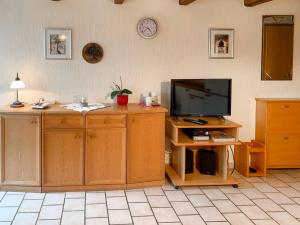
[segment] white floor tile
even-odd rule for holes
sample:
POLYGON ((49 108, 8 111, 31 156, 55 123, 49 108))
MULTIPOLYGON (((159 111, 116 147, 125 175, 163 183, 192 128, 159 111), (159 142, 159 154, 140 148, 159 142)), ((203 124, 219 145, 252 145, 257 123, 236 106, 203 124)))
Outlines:
POLYGON ((266 193, 267 196, 276 203, 279 204, 293 204, 294 202, 290 199, 281 193, 266 193))
POLYGON ((25 197, 24 199, 29 200, 43 200, 45 196, 45 193, 27 193, 26 192, 25 197))
POLYGON ((157 225, 157 223, 154 216, 149 216, 147 217, 133 217, 133 219, 134 225, 157 225))
POLYGON ((47 193, 44 200, 43 205, 59 205, 64 204, 64 202, 65 194, 63 193, 47 193))
POLYGON ((203 191, 210 200, 224 200, 228 199, 224 193, 218 189, 202 189, 203 191))
POLYGON ((86 225, 109 225, 108 218, 87 218, 86 221, 86 225))
POLYGON ((106 191, 106 197, 125 197, 125 193, 124 190, 114 190, 110 191, 106 191))
POLYGON ((212 202, 204 195, 189 195, 188 197, 190 201, 193 205, 195 207, 209 206, 213 206, 212 202))
POLYGON ((293 204, 295 205, 282 205, 283 208, 293 216, 298 219, 300 219, 300 205, 299 205, 293 204))
POLYGON ((13 225, 35 225, 38 217, 38 213, 18 213, 15 218, 12 224, 13 225))
POLYGON ((63 212, 62 221, 61 220, 61 225, 85 225, 84 216, 84 211, 74 211, 70 212, 63 212))
POLYGON ((292 198, 292 200, 296 202, 296 203, 300 205, 300 198, 292 198))
POLYGON ((13 220, 16 213, 18 209, 18 207, 0 207, 0 221, 11 221, 13 220))
POLYGON ((106 199, 107 201, 107 205, 108 209, 128 209, 128 205, 126 199, 126 197, 111 197, 106 199))
POLYGON ((66 192, 66 198, 85 198, 85 192, 66 192))
POLYGON ((74 198, 70 199, 65 199, 65 202, 63 210, 66 211, 80 211, 84 210, 85 206, 85 199, 79 198, 74 198))
POLYGON ((150 203, 129 203, 130 210, 131 214, 133 217, 136 216, 149 216, 153 215, 151 208, 149 204, 150 203))
POLYGON ((151 188, 146 188, 144 189, 145 193, 147 196, 154 195, 164 195, 164 193, 161 187, 149 187, 151 188))
POLYGON ((217 209, 218 208, 212 207, 200 207, 202 208, 197 208, 197 210, 201 216, 204 220, 205 222, 212 221, 226 221, 224 217, 222 215, 217 209))
POLYGON ((279 224, 275 222, 275 221, 271 219, 269 220, 251 220, 255 223, 253 224, 260 225, 277 225, 279 224))
POLYGON ((24 214, 24 212, 29 213, 39 212, 41 208, 43 200, 23 200, 19 209, 19 212, 23 212, 24 214))
POLYGON ((127 191, 126 194, 128 202, 147 202, 147 199, 145 193, 142 191, 127 191))
POLYGON ((247 215, 248 218, 253 219, 270 219, 270 218, 266 213, 256 206, 239 206, 239 207, 244 214, 247 215))
POLYGON ((183 225, 180 223, 175 222, 173 223, 159 223, 159 225, 183 225))
POLYGON ((86 205, 86 216, 87 218, 102 217, 107 217, 108 215, 107 216, 107 211, 106 204, 93 204, 89 205, 86 205))
POLYGON ((246 195, 249 199, 253 199, 266 198, 266 196, 258 190, 254 188, 249 188, 245 189, 241 189, 241 192, 246 195))
POLYGON ((198 214, 196 210, 190 202, 171 202, 171 204, 177 215, 189 215, 198 214))
POLYGON ((300 182, 297 182, 293 183, 289 183, 290 186, 299 191, 300 191, 300 182))
POLYGON ((24 197, 23 195, 10 195, 6 194, 3 198, 0 203, 0 207, 12 207, 16 206, 16 207, 20 206, 21 203, 24 197))
POLYGON ((254 205, 254 204, 246 195, 242 194, 227 194, 227 195, 232 202, 236 205, 254 205))
POLYGON ((277 190, 278 190, 282 193, 288 197, 296 197, 294 198, 300 197, 300 192, 294 189, 295 188, 288 187, 284 187, 286 188, 277 188, 277 190))
POLYGON ((188 201, 188 199, 187 198, 183 192, 184 191, 179 190, 181 191, 165 191, 167 197, 169 201, 188 201))
POLYGON ((86 204, 93 204, 102 203, 106 203, 105 195, 104 193, 96 192, 87 192, 86 195, 86 204))
POLYGON ((222 186, 224 187, 219 187, 219 188, 223 193, 227 194, 231 193, 232 194, 236 193, 240 193, 240 190, 238 188, 234 188, 230 186, 222 186))
POLYGON ((171 207, 171 206, 167 198, 165 197, 167 196, 148 196, 149 204, 150 202, 151 207, 171 207))
POLYGON ((268 214, 278 223, 281 225, 300 225, 300 222, 296 219, 286 212, 269 212, 268 214))
POLYGON ((36 225, 60 225, 60 220, 38 220, 36 225))
POLYGON ((196 187, 183 187, 182 190, 186 195, 194 195, 203 194, 202 190, 200 188, 196 187))
POLYGON ((172 208, 153 208, 153 211, 156 218, 159 223, 166 222, 179 222, 179 220, 177 216, 172 208))
POLYGON ((131 224, 132 222, 132 218, 131 218, 129 210, 110 210, 108 211, 110 224, 131 224))
POLYGON ((62 211, 63 207, 62 205, 57 205, 53 206, 42 206, 39 217, 39 220, 46 219, 60 219, 62 215, 62 211))
POLYGON ((224 215, 228 221, 229 221, 231 225, 253 225, 253 224, 250 219, 249 219, 242 213, 233 213, 231 214, 224 214, 224 215))
POLYGON ((265 211, 265 212, 274 211, 283 211, 283 209, 278 205, 276 203, 269 199, 256 199, 254 200, 253 200, 255 204, 265 211))
POLYGON ((296 181, 298 180, 293 177, 287 174, 283 173, 281 174, 274 174, 274 176, 282 181, 287 183, 292 182, 298 182, 296 181))
POLYGON ((210 225, 230 225, 230 223, 226 222, 208 222, 205 224, 210 225))
POLYGON ((0 222, 0 225, 11 225, 11 222, 0 222))
POLYGON ((270 185, 266 183, 253 183, 254 186, 260 191, 264 193, 265 192, 278 192, 277 190, 270 185))
POLYGON ((0 202, 4 196, 5 196, 6 192, 1 192, 0 190, 0 202))
POLYGON ((227 200, 217 200, 213 201, 213 203, 218 209, 221 213, 231 213, 240 212, 240 211, 231 201, 227 200))
POLYGON ((198 215, 188 215, 186 216, 179 216, 180 222, 181 220, 182 225, 205 225, 205 223, 202 218, 198 215))

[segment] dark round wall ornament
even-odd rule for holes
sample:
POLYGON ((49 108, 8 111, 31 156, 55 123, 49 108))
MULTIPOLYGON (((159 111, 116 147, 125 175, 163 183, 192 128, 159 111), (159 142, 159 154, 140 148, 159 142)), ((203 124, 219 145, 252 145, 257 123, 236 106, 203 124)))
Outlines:
POLYGON ((82 55, 86 62, 93 64, 100 62, 102 60, 104 53, 103 49, 99 44, 95 43, 89 43, 85 45, 82 51, 82 55))

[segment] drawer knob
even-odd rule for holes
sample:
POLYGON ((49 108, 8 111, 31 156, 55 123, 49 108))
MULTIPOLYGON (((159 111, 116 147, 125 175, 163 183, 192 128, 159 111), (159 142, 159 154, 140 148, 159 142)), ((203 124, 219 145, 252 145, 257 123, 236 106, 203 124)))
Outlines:
POLYGON ((75 138, 78 139, 83 137, 80 135, 76 135, 75 138))
POLYGON ((283 139, 288 140, 289 138, 288 137, 284 137, 283 139))
POLYGON ((104 124, 109 124, 110 122, 107 118, 105 121, 104 119, 104 124))
POLYGON ((96 136, 95 134, 91 134, 90 136, 89 134, 89 138, 93 139, 97 137, 96 136))
POLYGON ((31 121, 31 124, 37 124, 37 122, 38 121, 35 120, 31 121))
POLYGON ((284 108, 290 108, 292 106, 288 105, 284 105, 280 107, 284 108))

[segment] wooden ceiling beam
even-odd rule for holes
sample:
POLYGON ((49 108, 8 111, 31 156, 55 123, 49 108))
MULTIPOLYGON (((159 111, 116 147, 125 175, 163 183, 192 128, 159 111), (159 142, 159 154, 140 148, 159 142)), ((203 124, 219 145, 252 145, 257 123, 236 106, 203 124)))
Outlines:
POLYGON ((244 0, 244 5, 248 7, 256 6, 257 5, 271 1, 273 0, 244 0))
POLYGON ((125 1, 123 0, 114 0, 114 3, 117 4, 121 4, 125 1))
POLYGON ((196 0, 179 0, 179 4, 182 5, 187 5, 195 1, 196 0))

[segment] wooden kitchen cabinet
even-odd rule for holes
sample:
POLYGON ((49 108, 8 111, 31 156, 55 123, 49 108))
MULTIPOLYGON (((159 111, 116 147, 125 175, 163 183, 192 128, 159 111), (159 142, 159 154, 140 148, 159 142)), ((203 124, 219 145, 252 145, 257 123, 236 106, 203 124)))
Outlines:
POLYGON ((28 115, 1 115, 1 120, 1 185, 24 186, 41 186, 40 171, 40 143, 41 139, 40 134, 40 116, 28 115))
POLYGON ((264 99, 258 98, 256 101, 256 140, 263 142, 266 146, 267 164, 267 168, 300 168, 300 99, 264 99))
POLYGON ((86 185, 107 185, 122 184, 126 184, 126 128, 107 128, 105 129, 88 129, 86 139, 86 161, 85 165, 86 179, 86 185))
POLYGON ((42 161, 43 167, 42 176, 42 180, 43 186, 50 186, 54 187, 65 186, 70 186, 83 185, 84 157, 84 134, 82 130, 66 129, 57 129, 55 130, 43 130, 43 142, 42 161))
POLYGON ((145 114, 128 114, 127 149, 127 182, 130 184, 145 182, 162 181, 164 180, 165 172, 164 158, 165 140, 164 136, 165 130, 165 117, 164 113, 154 113, 150 114, 145 113, 145 114))

